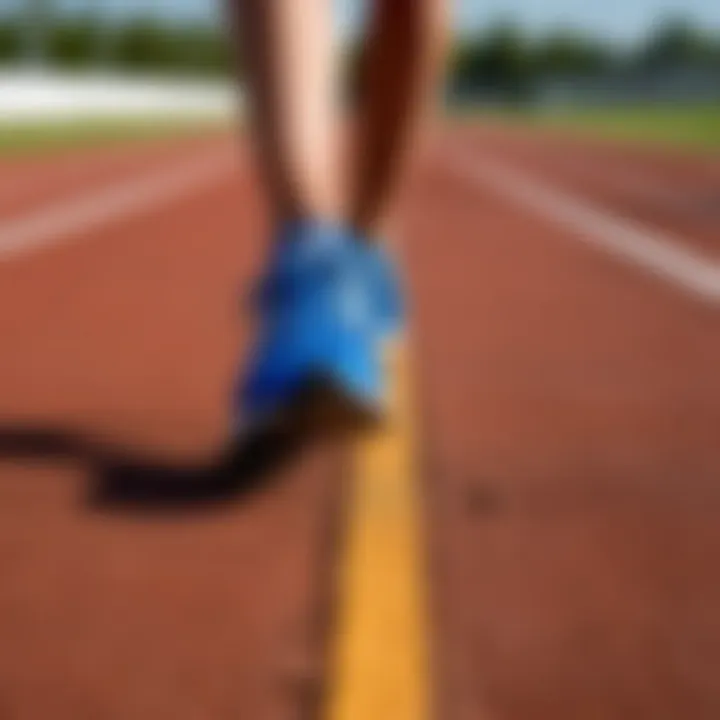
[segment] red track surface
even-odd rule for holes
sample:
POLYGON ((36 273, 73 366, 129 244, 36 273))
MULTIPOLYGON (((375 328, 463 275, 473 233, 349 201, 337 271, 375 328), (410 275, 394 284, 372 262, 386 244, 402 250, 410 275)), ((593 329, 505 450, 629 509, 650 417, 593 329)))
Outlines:
POLYGON ((309 457, 277 478, 269 488, 225 505, 149 514, 137 508, 93 508, 88 501, 96 486, 130 466, 135 474, 156 463, 179 463, 208 456, 224 441, 231 371, 246 331, 239 312, 239 292, 251 279, 262 247, 251 241, 262 232, 258 200, 246 181, 241 179, 200 192, 192 198, 49 249, 0 265, 1 408, 0 417, 0 717, 6 720, 105 718, 295 718, 317 695, 318 623, 325 614, 328 535, 335 513, 338 462, 325 456, 309 457))
MULTIPOLYGON (((424 391, 428 480, 435 531, 435 589, 438 607, 442 704, 445 718, 553 719, 714 718, 720 716, 720 584, 716 570, 720 561, 720 442, 720 322, 717 309, 685 297, 657 280, 578 244, 572 235, 482 188, 458 180, 455 174, 437 170, 414 198, 416 212, 409 253, 414 274, 424 391)), ((488 141, 479 133, 466 151, 517 161, 527 151, 508 135, 488 141)), ((562 155, 540 161, 531 170, 552 183, 569 182, 562 169, 562 155)), ((610 195, 578 182, 573 192, 607 207, 610 195)), ((654 175, 652 159, 625 158, 625 162, 654 175)))
POLYGON ((192 149, 199 151, 217 144, 217 139, 198 137, 140 142, 137 148, 129 148, 122 145, 111 148, 97 149, 79 154, 69 151, 59 152, 51 161, 41 158, 0 160, 0 217, 31 211, 47 202, 76 197, 88 189, 119 181, 124 177, 133 177, 146 168, 153 165, 161 167, 176 158, 191 154, 192 149))
MULTIPOLYGON (((441 718, 514 720, 716 718, 720 715, 720 584, 715 573, 720 561, 720 442, 720 323, 717 309, 578 243, 571 234, 453 173, 441 151, 409 189, 407 257, 415 302, 424 463, 430 511, 441 718)), ((337 517, 338 460, 322 452, 306 458, 266 490, 225 505, 157 516, 119 508, 100 511, 86 503, 87 491, 112 469, 117 454, 186 460, 206 456, 223 441, 228 385, 246 330, 234 313, 238 292, 256 272, 263 229, 261 206, 249 177, 242 175, 175 203, 0 265, 0 716, 4 720, 103 718, 289 718, 301 716, 318 685, 319 641, 329 563, 328 535, 337 517)), ((550 145, 494 129, 453 134, 442 145, 505 161, 617 213, 668 231, 711 254, 718 251, 720 216, 712 210, 718 190, 717 165, 655 153, 606 152, 575 142, 572 169, 563 142, 550 145), (712 199, 671 211, 667 203, 639 201, 616 177, 649 174, 667 197, 712 199)), ((179 143, 171 151, 139 149, 116 166, 116 152, 86 162, 93 170, 59 170, 50 163, 14 168, 34 189, 18 204, 11 183, 0 185, 0 216, 10 217, 198 151, 179 143)))

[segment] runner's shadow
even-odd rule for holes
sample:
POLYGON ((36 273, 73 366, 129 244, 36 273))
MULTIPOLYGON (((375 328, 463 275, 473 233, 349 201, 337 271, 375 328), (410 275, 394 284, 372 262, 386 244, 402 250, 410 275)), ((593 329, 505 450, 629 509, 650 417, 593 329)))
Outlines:
POLYGON ((307 443, 305 436, 274 433, 259 434, 229 449, 209 462, 194 465, 169 463, 150 456, 144 456, 128 448, 118 447, 79 433, 60 429, 26 426, 0 426, 0 459, 23 460, 65 460, 82 463, 90 468, 92 479, 88 494, 89 505, 98 510, 126 509, 149 510, 176 510, 212 506, 242 499, 267 487, 283 469, 299 456, 307 443))

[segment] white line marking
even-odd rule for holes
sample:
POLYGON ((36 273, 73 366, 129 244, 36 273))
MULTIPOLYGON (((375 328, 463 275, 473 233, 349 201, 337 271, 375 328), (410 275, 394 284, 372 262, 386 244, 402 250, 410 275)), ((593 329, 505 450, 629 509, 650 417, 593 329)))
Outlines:
POLYGON ((683 291, 712 304, 720 304, 720 264, 686 247, 683 242, 663 233, 645 228, 633 222, 596 207, 567 193, 558 190, 508 166, 491 160, 478 160, 456 153, 449 166, 464 178, 484 185, 512 200, 521 203, 538 214, 564 226, 574 232, 579 240, 659 277, 683 291))
POLYGON ((59 201, 20 218, 0 221, 0 260, 7 260, 22 254, 58 243, 68 235, 87 232, 117 219, 142 212, 190 193, 230 175, 237 164, 232 154, 227 151, 205 154, 123 182, 95 192, 85 193, 80 199, 59 201))

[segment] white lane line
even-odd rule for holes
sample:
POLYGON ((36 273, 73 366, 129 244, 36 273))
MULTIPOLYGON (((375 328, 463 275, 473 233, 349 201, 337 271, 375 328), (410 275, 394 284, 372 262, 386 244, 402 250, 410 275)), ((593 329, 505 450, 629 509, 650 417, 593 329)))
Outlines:
POLYGON ((84 233, 123 217, 141 213, 162 204, 182 197, 229 176, 237 166, 235 156, 226 150, 207 153, 162 168, 99 190, 86 192, 77 199, 58 201, 18 218, 0 221, 0 261, 55 244, 75 233, 84 233))
POLYGON ((655 230, 651 230, 553 187, 507 165, 488 159, 471 158, 458 152, 450 156, 449 167, 464 179, 483 184, 492 190, 571 230, 579 241, 608 253, 623 261, 652 274, 688 294, 714 305, 720 304, 720 263, 687 247, 687 243, 655 230))

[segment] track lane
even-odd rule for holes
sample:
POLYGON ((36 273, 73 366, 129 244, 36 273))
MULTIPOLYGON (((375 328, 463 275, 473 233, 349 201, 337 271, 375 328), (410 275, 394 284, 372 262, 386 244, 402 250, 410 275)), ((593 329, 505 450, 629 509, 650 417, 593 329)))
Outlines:
POLYGON ((151 141, 137 141, 108 148, 93 148, 62 152, 56 155, 15 159, 0 159, 0 219, 10 218, 30 213, 48 204, 78 197, 101 186, 119 182, 126 178, 135 177, 153 169, 167 166, 177 159, 205 152, 209 153, 225 148, 229 154, 238 152, 236 145, 230 138, 222 134, 211 136, 202 135, 190 137, 151 141))
POLYGON ((561 228, 538 220, 521 207, 436 165, 419 182, 408 211, 412 219, 406 251, 414 283, 425 428, 425 465, 434 532, 436 615, 438 621, 443 719, 546 718, 715 718, 720 710, 720 689, 714 669, 720 661, 720 588, 715 571, 720 558, 720 532, 717 525, 720 467, 716 430, 720 425, 720 339, 717 310, 566 238, 561 228))
POLYGON ((545 178, 556 185, 580 195, 626 217, 661 229, 670 234, 676 234, 692 246, 720 260, 720 164, 708 158, 607 142, 556 133, 544 133, 490 125, 464 131, 462 146, 501 160, 525 171, 545 178))
POLYGON ((222 445, 228 425, 228 393, 237 353, 242 351, 249 329, 238 304, 261 259, 264 221, 260 200, 249 178, 239 179, 145 214, 0 265, 0 547, 0 715, 11 720, 102 718, 288 718, 301 716, 316 700, 322 678, 320 670, 331 523, 337 515, 339 460, 334 453, 318 448, 272 479, 268 487, 229 503, 156 514, 117 507, 103 511, 88 505, 88 496, 102 479, 155 463, 186 463, 207 458, 222 445))
MULTIPOLYGON (((719 464, 713 429, 718 426, 717 313, 567 239, 564 232, 433 165, 408 193, 409 238, 407 253, 416 299, 419 358, 432 515, 443 718, 572 718, 593 708, 598 718, 717 716, 718 692, 712 672, 720 597, 711 572, 720 555, 714 515, 719 464)), ((0 356, 3 381, 0 560, 15 589, 0 595, 13 652, 0 673, 0 709, 21 718, 55 717, 178 717, 178 688, 190 688, 184 712, 223 716, 294 717, 318 685, 316 637, 326 521, 333 513, 330 486, 338 473, 336 460, 315 456, 261 499, 214 514, 162 523, 119 517, 109 522, 82 509, 82 495, 98 468, 57 449, 57 428, 111 441, 131 450, 180 460, 204 456, 219 445, 226 425, 224 403, 235 352, 245 336, 232 311, 238 292, 258 266, 263 214, 248 178, 82 238, 0 266, 0 336, 9 340, 0 356), (39 439, 16 437, 33 426, 45 432, 39 439), (47 637, 58 637, 48 655, 47 637)))

